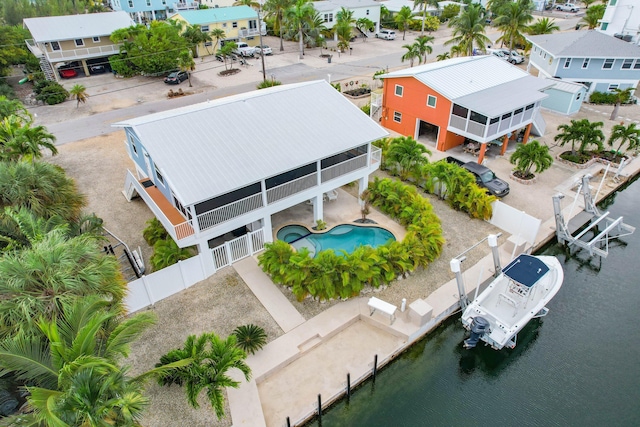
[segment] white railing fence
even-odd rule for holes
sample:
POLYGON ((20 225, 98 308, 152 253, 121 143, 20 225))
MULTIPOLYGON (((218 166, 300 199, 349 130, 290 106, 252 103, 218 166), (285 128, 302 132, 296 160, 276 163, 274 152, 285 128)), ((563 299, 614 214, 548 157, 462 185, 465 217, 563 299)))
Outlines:
POLYGON ((264 249, 264 228, 248 233, 235 239, 228 241, 216 247, 211 250, 216 270, 217 269, 230 265, 235 262, 252 255, 264 249))
POLYGON ((329 167, 322 170, 321 178, 323 183, 346 174, 356 170, 367 166, 367 154, 364 154, 357 157, 351 159, 329 167))
POLYGON ((314 171, 314 173, 304 176, 288 182, 269 189, 267 192, 267 203, 271 204, 272 203, 282 199, 313 187, 317 185, 317 175, 314 171))
POLYGON ((198 215, 198 224, 201 231, 205 230, 221 223, 259 208, 263 207, 262 198, 261 194, 255 194, 250 196, 215 209, 198 215))

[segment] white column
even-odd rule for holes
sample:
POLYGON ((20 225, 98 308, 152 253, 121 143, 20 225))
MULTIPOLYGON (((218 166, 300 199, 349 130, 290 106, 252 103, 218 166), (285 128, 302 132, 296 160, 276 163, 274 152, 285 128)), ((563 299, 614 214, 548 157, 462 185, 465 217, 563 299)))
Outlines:
POLYGON ((313 204, 313 211, 314 223, 315 223, 319 220, 323 220, 323 207, 322 194, 311 199, 313 204))
POLYGON ((271 217, 272 216, 268 215, 263 218, 264 240, 266 242, 273 242, 273 231, 272 226, 271 217))
POLYGON ((216 270, 213 259, 213 255, 211 250, 208 246, 208 242, 198 243, 198 249, 200 254, 200 258, 202 265, 204 277, 207 278, 214 274, 216 270))
MULTIPOLYGON (((366 190, 368 186, 368 175, 366 175, 358 180, 358 187, 359 185, 358 192, 358 196, 360 196, 364 190, 366 190)), ((361 207, 363 207, 364 203, 359 197, 358 201, 361 207)))

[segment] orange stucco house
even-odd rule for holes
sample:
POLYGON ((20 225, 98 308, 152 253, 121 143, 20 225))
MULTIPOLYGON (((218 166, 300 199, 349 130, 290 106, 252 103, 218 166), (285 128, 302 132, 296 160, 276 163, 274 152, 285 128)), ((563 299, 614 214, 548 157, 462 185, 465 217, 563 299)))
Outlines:
POLYGON ((462 144, 467 140, 475 142, 479 147, 478 162, 482 161, 488 143, 499 145, 503 155, 506 151, 509 139, 524 129, 524 143, 528 139, 530 131, 540 136, 544 131, 544 122, 539 113, 541 100, 547 97, 542 91, 554 83, 533 77, 524 71, 494 56, 490 55, 455 58, 426 64, 389 73, 381 76, 384 82, 381 109, 381 123, 384 127, 417 140, 430 139, 437 150, 444 151, 462 144))

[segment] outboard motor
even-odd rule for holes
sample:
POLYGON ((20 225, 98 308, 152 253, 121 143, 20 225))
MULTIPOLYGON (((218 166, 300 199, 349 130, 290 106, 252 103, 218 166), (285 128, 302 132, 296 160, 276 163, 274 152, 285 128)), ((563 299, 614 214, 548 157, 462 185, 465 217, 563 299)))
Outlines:
POLYGON ((489 330, 490 324, 485 318, 479 316, 474 318, 473 319, 470 328, 470 337, 464 341, 464 345, 465 349, 469 349, 475 347, 482 336, 489 330))

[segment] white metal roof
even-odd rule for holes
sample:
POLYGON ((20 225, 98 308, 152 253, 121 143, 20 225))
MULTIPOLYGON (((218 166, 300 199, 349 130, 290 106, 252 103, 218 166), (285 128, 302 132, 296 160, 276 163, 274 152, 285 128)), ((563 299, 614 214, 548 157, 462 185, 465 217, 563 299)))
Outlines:
POLYGON ((315 10, 319 12, 325 12, 342 9, 340 7, 345 7, 347 9, 355 9, 365 7, 379 7, 380 3, 376 1, 372 0, 321 0, 315 1, 312 4, 315 10))
POLYGON ((123 11, 98 13, 31 18, 27 18, 23 20, 23 24, 30 32, 36 42, 45 42, 76 39, 89 37, 108 36, 115 30, 135 25, 134 21, 130 18, 129 14, 123 11))
POLYGON ((555 57, 570 58, 578 57, 581 58, 640 58, 640 47, 632 43, 626 42, 606 34, 593 30, 586 31, 573 31, 542 35, 529 36, 525 37, 533 44, 538 46, 555 57))
POLYGON ((587 89, 584 85, 580 83, 557 79, 551 78, 547 81, 554 83, 550 88, 569 93, 576 94, 581 91, 587 89))
POLYGON ((115 127, 131 127, 136 132, 145 148, 186 205, 191 205, 295 168, 387 136, 388 132, 376 123, 325 81, 314 81, 264 89, 119 122, 115 127))
POLYGON ((552 84, 532 76, 519 68, 493 55, 461 57, 426 64, 397 71, 381 76, 383 78, 412 77, 451 100, 475 111, 491 116, 524 105, 546 97, 540 90, 552 84))

